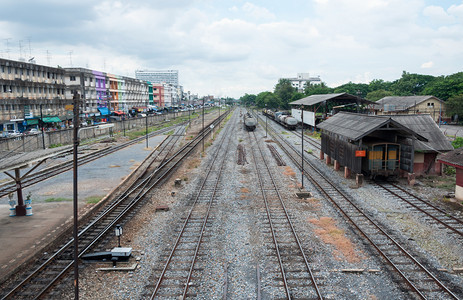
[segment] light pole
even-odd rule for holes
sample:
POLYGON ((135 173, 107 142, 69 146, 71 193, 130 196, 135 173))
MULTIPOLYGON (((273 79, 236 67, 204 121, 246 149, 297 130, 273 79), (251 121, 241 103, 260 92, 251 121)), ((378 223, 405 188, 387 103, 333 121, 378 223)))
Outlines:
POLYGON ((202 150, 204 154, 204 100, 205 100, 203 97, 202 106, 202 150))
POLYGON ((115 234, 118 238, 118 247, 121 247, 120 239, 122 234, 123 230, 122 226, 118 224, 117 226, 116 224, 115 230, 115 234))
POLYGON ((266 123, 266 131, 265 138, 267 138, 267 124, 268 120, 267 122, 268 117, 267 108, 267 104, 265 104, 265 109, 266 123))
POLYGON ((41 125, 42 135, 43 149, 46 149, 45 144, 45 137, 44 126, 43 115, 42 108, 42 104, 40 104, 40 115, 41 125))
POLYGON ((301 105, 301 121, 302 125, 301 134, 301 166, 302 164, 301 173, 301 181, 302 189, 304 189, 304 120, 303 105, 301 105))
POLYGON ((146 113, 146 117, 145 115, 146 120, 145 125, 146 123, 145 129, 146 127, 146 147, 147 149, 149 145, 148 144, 148 107, 149 103, 147 99, 146 113))
POLYGON ((78 136, 79 130, 79 105, 80 97, 78 93, 74 91, 73 102, 73 112, 74 116, 73 125, 73 199, 74 221, 73 236, 74 234, 74 275, 75 295, 75 299, 79 299, 79 290, 78 281, 79 277, 78 272, 78 211, 78 155, 79 138, 78 136))

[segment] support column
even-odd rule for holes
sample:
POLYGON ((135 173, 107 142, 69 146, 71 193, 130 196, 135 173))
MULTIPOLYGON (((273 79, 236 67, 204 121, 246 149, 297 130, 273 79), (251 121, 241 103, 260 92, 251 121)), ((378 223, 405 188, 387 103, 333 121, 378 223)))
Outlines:
POLYGON ((364 180, 364 175, 362 174, 356 174, 356 181, 357 187, 359 187, 363 186, 364 180))
POLYGON ((408 173, 407 177, 408 183, 410 186, 414 186, 416 182, 415 177, 415 173, 408 173))
POLYGON ((320 152, 319 156, 320 160, 324 160, 325 156, 324 158, 324 152, 320 150, 320 152))
POLYGON ((344 178, 346 178, 346 179, 350 177, 351 173, 351 171, 346 165, 344 168, 344 178))
POLYGON ((21 181, 20 170, 21 169, 17 168, 15 170, 15 177, 17 196, 18 200, 18 204, 16 207, 16 216, 25 216, 26 214, 26 206, 24 205, 24 201, 23 199, 21 181))
POLYGON ((334 170, 338 171, 340 168, 340 163, 336 160, 334 160, 334 170))
POLYGON ((328 154, 326 157, 326 164, 329 165, 331 164, 331 158, 328 154))

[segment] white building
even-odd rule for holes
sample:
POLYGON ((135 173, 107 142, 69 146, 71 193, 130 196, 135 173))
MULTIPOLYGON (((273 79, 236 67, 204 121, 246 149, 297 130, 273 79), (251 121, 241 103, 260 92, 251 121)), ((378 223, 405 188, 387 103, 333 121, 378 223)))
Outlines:
POLYGON ((297 73, 297 77, 295 78, 283 78, 289 80, 294 88, 296 88, 298 92, 303 93, 305 87, 307 83, 318 84, 322 83, 321 82, 320 76, 316 77, 310 77, 310 73, 297 73))
POLYGON ((136 71, 135 72, 135 78, 153 83, 163 84, 162 83, 170 84, 174 86, 178 86, 179 85, 179 81, 178 70, 138 70, 136 71))

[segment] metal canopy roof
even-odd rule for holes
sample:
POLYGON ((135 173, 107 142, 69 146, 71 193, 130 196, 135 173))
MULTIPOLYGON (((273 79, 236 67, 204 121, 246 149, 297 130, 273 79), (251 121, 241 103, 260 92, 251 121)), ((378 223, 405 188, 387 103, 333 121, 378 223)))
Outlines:
POLYGON ((425 137, 429 142, 423 142, 416 139, 414 146, 415 150, 426 151, 450 151, 454 149, 452 145, 446 136, 441 131, 436 123, 429 114, 420 114, 416 115, 389 115, 389 117, 398 122, 404 126, 425 137))
POLYGON ((391 118, 387 117, 369 116, 370 115, 344 112, 339 112, 339 113, 320 123, 317 127, 326 131, 334 133, 347 138, 351 140, 356 141, 389 124, 398 130, 410 135, 415 135, 419 140, 427 141, 426 138, 407 128, 391 118))
POLYGON ((344 100, 348 102, 354 102, 366 104, 375 104, 375 103, 357 96, 351 95, 347 93, 339 93, 335 94, 321 94, 313 95, 288 103, 291 105, 303 105, 308 106, 313 105, 329 100, 344 100))
POLYGON ((18 168, 23 168, 28 166, 33 163, 52 157, 68 152, 72 151, 73 146, 65 146, 49 149, 38 150, 31 152, 24 153, 8 157, 2 158, 0 161, 0 172, 4 172, 18 168))

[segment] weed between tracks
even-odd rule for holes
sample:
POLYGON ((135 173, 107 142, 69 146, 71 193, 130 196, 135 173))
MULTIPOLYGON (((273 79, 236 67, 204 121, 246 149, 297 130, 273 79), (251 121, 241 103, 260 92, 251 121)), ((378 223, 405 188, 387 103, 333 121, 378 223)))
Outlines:
POLYGON ((353 244, 351 242, 345 235, 344 231, 336 227, 335 220, 329 217, 321 217, 319 220, 315 219, 308 219, 309 222, 315 225, 319 228, 314 231, 320 237, 323 242, 333 245, 335 248, 333 255, 335 259, 340 260, 344 258, 350 263, 360 262, 362 258, 357 254, 353 244))

